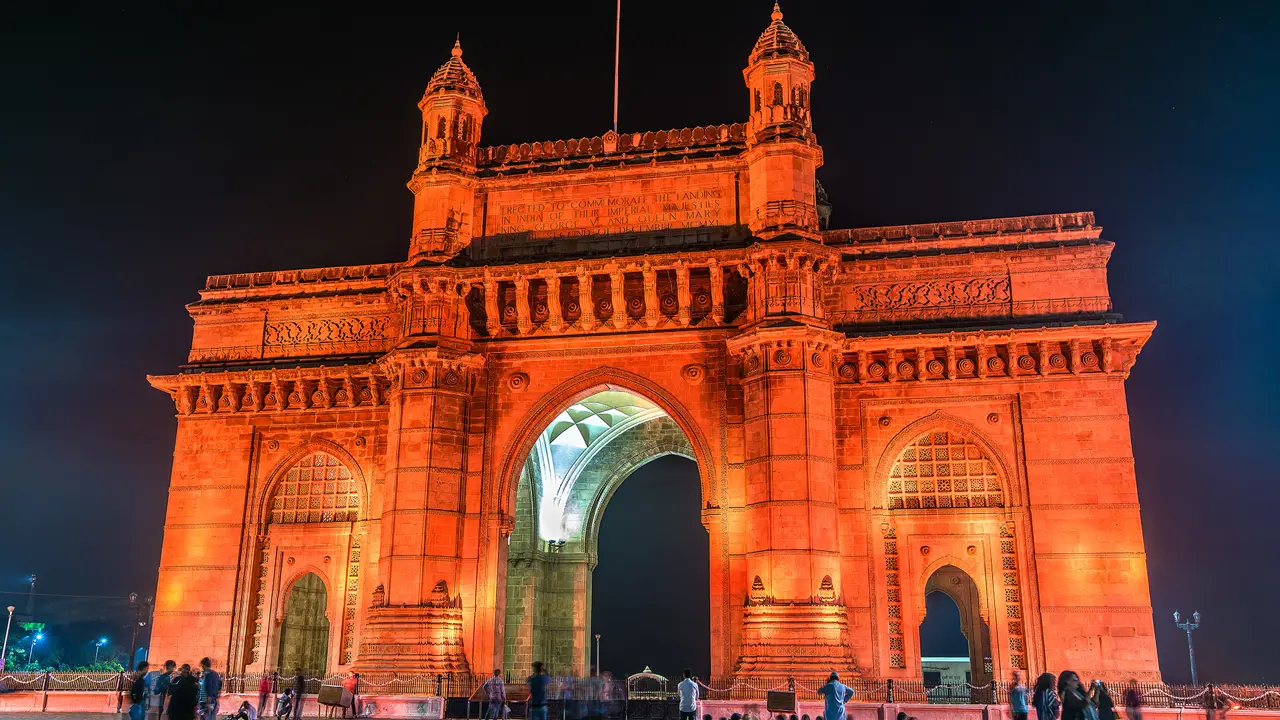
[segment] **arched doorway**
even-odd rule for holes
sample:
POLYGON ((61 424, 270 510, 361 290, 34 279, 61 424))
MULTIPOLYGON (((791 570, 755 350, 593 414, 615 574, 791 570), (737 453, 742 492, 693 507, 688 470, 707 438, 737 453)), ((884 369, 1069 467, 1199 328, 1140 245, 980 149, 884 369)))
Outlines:
POLYGON ((945 565, 935 570, 925 584, 926 612, 920 627, 922 677, 928 685, 935 680, 940 684, 951 685, 966 682, 975 685, 984 685, 992 680, 990 628, 981 613, 979 589, 971 577, 963 570, 953 565, 945 565), (957 646, 947 641, 947 635, 957 631, 963 638, 963 644, 957 646))
POLYGON ((679 678, 682 668, 689 667, 701 678, 710 678, 709 536, 701 520, 699 506, 700 493, 696 464, 683 457, 672 455, 658 458, 631 473, 612 496, 600 522, 597 549, 599 561, 593 573, 591 601, 592 639, 599 633, 602 650, 597 651, 601 667, 619 677, 636 673, 647 667, 667 677, 679 678))
POLYGON ((594 661, 591 615, 592 573, 598 562, 599 525, 613 493, 635 470, 662 456, 675 455, 694 460, 694 450, 680 426, 658 405, 637 393, 607 386, 566 405, 542 430, 524 462, 516 490, 514 527, 508 541, 503 628, 503 667, 518 675, 526 672, 534 660, 545 662, 553 673, 586 675, 594 661))
POLYGON ((285 615, 281 629, 278 667, 281 673, 290 673, 299 668, 310 677, 323 677, 327 672, 327 666, 330 626, 327 614, 328 592, 321 578, 314 573, 307 573, 297 580, 289 590, 285 615))

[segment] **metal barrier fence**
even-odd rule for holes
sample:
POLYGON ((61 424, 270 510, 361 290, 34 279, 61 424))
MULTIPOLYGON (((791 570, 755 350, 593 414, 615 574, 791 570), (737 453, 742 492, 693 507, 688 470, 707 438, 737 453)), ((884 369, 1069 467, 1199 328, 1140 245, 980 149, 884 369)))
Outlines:
MULTIPOLYGON (((1117 683, 1109 688, 1116 708, 1251 709, 1280 710, 1280 686, 1232 684, 1213 684, 1198 686, 1157 683, 1117 683)), ((935 685, 913 680, 884 680, 853 678, 843 681, 854 692, 852 702, 870 703, 1007 705, 1009 683, 935 685)), ((433 674, 362 673, 359 692, 363 695, 410 695, 473 698, 487 677, 461 673, 433 674)), ((769 690, 794 690, 798 701, 821 701, 817 691, 826 681, 825 677, 799 677, 788 679, 737 676, 700 683, 703 700, 763 702, 769 690)), ((124 691, 130 686, 131 673, 28 672, 0 674, 0 692, 29 691, 124 691)), ((552 678, 547 693, 556 702, 575 702, 599 686, 588 679, 552 678)), ((263 674, 250 673, 224 677, 224 692, 257 694, 263 674)), ((339 685, 346 675, 332 675, 305 679, 305 694, 316 694, 321 685, 339 685)), ((293 686, 295 677, 267 675, 273 678, 272 694, 293 686)), ((625 700, 625 682, 615 681, 611 689, 613 703, 625 700)), ((677 698, 673 686, 668 699, 677 698)))

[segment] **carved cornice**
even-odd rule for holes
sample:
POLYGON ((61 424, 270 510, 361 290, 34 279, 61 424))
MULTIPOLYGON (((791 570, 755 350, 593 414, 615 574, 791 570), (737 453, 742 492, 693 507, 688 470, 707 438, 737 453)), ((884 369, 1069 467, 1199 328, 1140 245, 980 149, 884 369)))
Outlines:
POLYGON ((444 348, 410 348, 396 350, 381 358, 377 364, 383 375, 388 378, 389 393, 393 394, 407 390, 434 389, 470 394, 476 389, 486 359, 483 355, 444 348))
POLYGON ((1155 322, 1143 323, 1084 325, 1069 327, 903 335, 862 336, 846 338, 840 347, 847 356, 837 372, 841 381, 861 383, 906 382, 966 379, 1017 379, 1115 373, 1127 378, 1139 353, 1155 328, 1155 322))
POLYGON ((179 414, 183 416, 313 410, 324 410, 336 408, 377 407, 383 403, 388 380, 384 371, 376 365, 232 371, 156 376, 147 376, 152 386, 169 394, 174 401, 179 414))

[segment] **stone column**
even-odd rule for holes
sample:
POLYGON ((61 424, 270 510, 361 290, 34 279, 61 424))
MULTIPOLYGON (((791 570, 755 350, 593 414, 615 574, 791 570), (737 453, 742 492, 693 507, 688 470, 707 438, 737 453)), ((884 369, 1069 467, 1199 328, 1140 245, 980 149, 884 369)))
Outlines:
POLYGON ((420 672, 468 672, 469 666, 463 645, 464 627, 462 601, 458 594, 463 550, 460 546, 465 510, 464 487, 470 394, 484 360, 470 352, 453 353, 440 349, 395 351, 381 361, 392 381, 389 397, 388 437, 381 541, 379 549, 379 586, 374 592, 375 604, 368 612, 356 668, 420 672))
POLYGON ((725 319, 724 294, 724 271, 716 260, 712 260, 709 266, 710 276, 711 301, 712 305, 711 314, 716 323, 723 323, 725 319))
POLYGON ((677 299, 678 310, 677 315, 677 321, 682 326, 688 326, 691 321, 690 308, 691 304, 690 281, 690 270, 686 262, 680 261, 676 267, 677 299))
POLYGON ((486 326, 490 337, 496 337, 501 329, 501 320, 498 302, 498 283, 492 276, 486 273, 483 286, 486 318, 486 326))
POLYGON ((520 275, 515 279, 517 314, 517 328, 520 335, 529 335, 532 330, 532 323, 529 302, 529 281, 527 277, 520 275))
POLYGON ((594 328, 596 323, 595 309, 592 297, 592 275, 579 270, 578 277, 578 292, 580 312, 580 321, 584 330, 590 330, 594 328))
POLYGON ((651 264, 646 263, 642 269, 643 286, 644 290, 645 322, 649 328, 654 328, 659 324, 660 316, 659 300, 657 294, 656 271, 651 264))
POLYGON ((562 316, 560 300, 560 276, 549 272, 546 276, 548 298, 547 296, 548 314, 548 328, 554 332, 559 332, 562 327, 562 316))
POLYGON ((613 310, 612 321, 613 326, 620 330, 625 328, 627 321, 626 304, 624 291, 625 275, 621 270, 614 268, 610 274, 610 280, 613 310))

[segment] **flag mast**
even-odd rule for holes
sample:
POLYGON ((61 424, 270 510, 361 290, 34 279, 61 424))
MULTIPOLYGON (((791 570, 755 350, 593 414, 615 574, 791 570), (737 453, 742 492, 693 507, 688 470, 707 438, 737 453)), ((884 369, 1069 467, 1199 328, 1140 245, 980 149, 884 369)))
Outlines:
POLYGON ((617 134, 618 126, 618 103, 619 69, 620 32, 621 0, 617 0, 617 9, 615 33, 615 66, 613 96, 613 131, 617 134))

